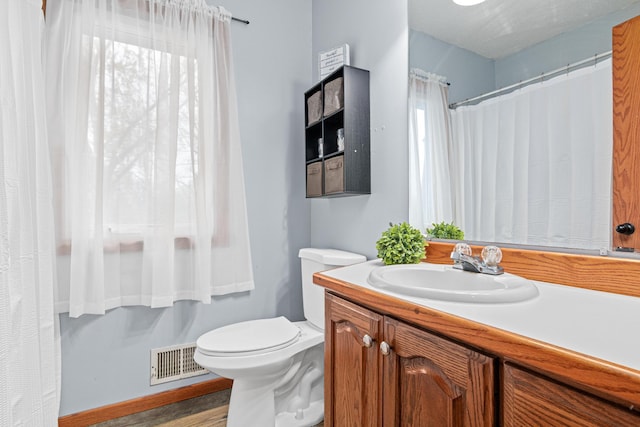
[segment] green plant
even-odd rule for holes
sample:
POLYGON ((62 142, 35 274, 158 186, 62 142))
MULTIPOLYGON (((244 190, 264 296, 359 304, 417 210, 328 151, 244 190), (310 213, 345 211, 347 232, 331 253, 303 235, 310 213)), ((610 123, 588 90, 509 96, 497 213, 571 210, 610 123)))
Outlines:
POLYGON ((435 238, 449 239, 456 240, 460 240, 464 239, 464 232, 452 222, 449 224, 443 221, 439 224, 433 223, 433 227, 426 229, 427 234, 435 238))
POLYGON ((389 229, 383 232, 381 237, 376 243, 376 248, 378 252, 378 257, 381 258, 386 265, 397 264, 416 264, 426 257, 425 248, 426 243, 422 234, 419 229, 414 228, 406 222, 395 225, 391 223, 389 229))

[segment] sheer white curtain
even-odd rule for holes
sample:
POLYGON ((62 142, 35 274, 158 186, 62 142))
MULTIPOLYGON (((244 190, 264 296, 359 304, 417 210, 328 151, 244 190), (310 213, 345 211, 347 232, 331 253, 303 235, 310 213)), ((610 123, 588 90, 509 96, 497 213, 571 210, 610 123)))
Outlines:
POLYGON ((55 263, 52 190, 47 141, 43 75, 41 59, 41 34, 43 23, 40 0, 12 0, 3 3, 0 15, 0 426, 57 426, 59 401, 60 347, 57 317, 54 313, 55 263))
POLYGON ((448 91, 446 78, 412 68, 409 79, 409 223, 423 231, 434 223, 452 222, 454 213, 454 199, 452 191, 452 173, 455 169, 452 153, 451 126, 448 104, 448 91))
POLYGON ((457 162, 462 178, 455 191, 461 198, 455 220, 469 238, 482 241, 513 242, 524 244, 596 249, 609 247, 611 194, 612 110, 611 60, 563 75, 472 106, 460 107, 451 112, 457 162))
POLYGON ((213 295, 254 289, 251 263, 230 36, 230 14, 220 7, 208 6, 204 0, 109 0, 101 1, 51 0, 47 1, 46 76, 52 81, 47 96, 56 192, 56 223, 60 281, 58 308, 74 317, 86 313, 99 314, 119 305, 167 306, 183 298, 209 303, 213 295))

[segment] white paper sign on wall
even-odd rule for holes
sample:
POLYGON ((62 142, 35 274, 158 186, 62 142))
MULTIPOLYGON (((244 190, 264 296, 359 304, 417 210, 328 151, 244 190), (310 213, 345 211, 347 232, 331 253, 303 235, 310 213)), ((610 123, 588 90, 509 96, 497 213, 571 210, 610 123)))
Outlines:
POLYGON ((349 45, 345 44, 338 47, 319 53, 319 57, 318 61, 319 67, 319 77, 321 81, 332 72, 344 65, 350 65, 350 58, 349 45))

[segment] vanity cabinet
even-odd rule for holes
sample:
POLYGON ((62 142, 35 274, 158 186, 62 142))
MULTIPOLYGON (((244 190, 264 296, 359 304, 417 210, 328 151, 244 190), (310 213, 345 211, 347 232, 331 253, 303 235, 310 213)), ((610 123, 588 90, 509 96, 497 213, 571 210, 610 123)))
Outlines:
POLYGON ((326 299, 325 376, 325 426, 382 426, 386 427, 433 426, 491 426, 495 424, 494 391, 495 359, 426 331, 360 306, 328 293, 326 299))
POLYGON ((640 426, 640 413, 623 405, 611 402, 523 367, 500 356, 481 353, 452 340, 333 294, 326 292, 325 357, 325 425, 339 427, 492 426, 516 427, 525 426, 608 426, 625 427, 640 426))
POLYGON ((369 71, 349 66, 343 66, 305 92, 305 149, 306 171, 306 198, 365 194, 370 194, 370 117, 369 94, 369 71))
POLYGON ((629 410, 610 403, 511 364, 505 363, 503 373, 503 426, 510 427, 530 425, 543 426, 590 426, 594 427, 611 426, 640 426, 640 415, 629 410))

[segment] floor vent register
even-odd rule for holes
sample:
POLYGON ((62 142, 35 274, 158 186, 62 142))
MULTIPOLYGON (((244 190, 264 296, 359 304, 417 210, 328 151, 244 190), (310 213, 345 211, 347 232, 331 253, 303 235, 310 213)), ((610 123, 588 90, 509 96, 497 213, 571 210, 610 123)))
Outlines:
POLYGON ((206 369, 197 364, 193 359, 196 348, 196 343, 190 344, 186 344, 154 349, 151 350, 151 373, 150 384, 154 385, 176 380, 209 373, 206 369))

